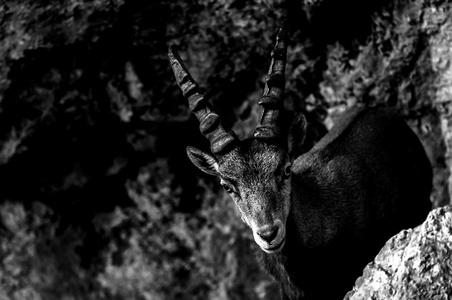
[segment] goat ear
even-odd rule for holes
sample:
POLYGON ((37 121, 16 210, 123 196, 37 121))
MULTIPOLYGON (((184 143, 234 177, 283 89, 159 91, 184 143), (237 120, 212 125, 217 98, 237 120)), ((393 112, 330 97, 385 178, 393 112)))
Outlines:
POLYGON ((301 151, 302 147, 305 140, 307 127, 307 122, 305 117, 303 113, 300 113, 293 121, 289 131, 289 154, 292 159, 294 159, 303 153, 301 151))
POLYGON ((212 155, 202 151, 196 148, 188 146, 186 150, 187 150, 187 154, 192 163, 202 171, 208 174, 216 176, 219 175, 218 170, 219 165, 218 164, 218 160, 212 155))

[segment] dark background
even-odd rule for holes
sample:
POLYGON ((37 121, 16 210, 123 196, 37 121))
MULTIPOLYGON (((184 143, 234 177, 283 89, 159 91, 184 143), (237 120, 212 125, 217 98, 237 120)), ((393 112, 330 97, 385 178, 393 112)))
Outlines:
POLYGON ((316 142, 332 125, 343 110, 356 103, 375 104, 395 107, 422 140, 434 169, 433 207, 449 204, 449 176, 452 139, 449 80, 452 33, 451 8, 447 1, 282 0, 278 1, 253 0, 137 1, 101 0, 93 1, 71 0, 28 1, 2 0, 0 13, 0 299, 273 299, 277 293, 273 281, 260 271, 253 258, 254 244, 251 233, 241 221, 232 203, 219 186, 217 179, 203 174, 192 166, 184 152, 187 145, 207 150, 209 144, 199 132, 197 120, 190 112, 175 82, 167 57, 168 45, 179 44, 182 57, 221 117, 225 127, 234 129, 241 138, 251 135, 257 120, 257 102, 261 94, 278 26, 287 17, 290 33, 286 79, 286 108, 288 115, 304 111, 310 123, 307 148, 316 142))

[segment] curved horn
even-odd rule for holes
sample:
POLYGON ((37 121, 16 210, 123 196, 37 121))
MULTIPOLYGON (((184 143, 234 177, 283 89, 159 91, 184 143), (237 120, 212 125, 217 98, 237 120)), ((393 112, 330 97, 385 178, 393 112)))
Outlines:
POLYGON ((278 119, 283 106, 283 98, 285 83, 284 77, 286 60, 287 44, 286 22, 284 21, 278 32, 275 45, 270 57, 272 57, 268 73, 266 77, 266 82, 263 95, 260 101, 258 103, 264 108, 260 121, 255 130, 254 135, 255 138, 273 138, 278 137, 280 130, 278 126, 278 119))
POLYGON ((221 155, 227 152, 231 149, 231 146, 235 145, 238 140, 237 136, 231 131, 227 131, 222 127, 219 116, 213 112, 211 107, 204 95, 200 90, 197 84, 188 71, 178 53, 175 45, 171 45, 168 52, 169 60, 178 84, 182 91, 184 96, 188 99, 190 110, 193 112, 200 122, 200 132, 210 141, 211 151, 214 155, 221 155))

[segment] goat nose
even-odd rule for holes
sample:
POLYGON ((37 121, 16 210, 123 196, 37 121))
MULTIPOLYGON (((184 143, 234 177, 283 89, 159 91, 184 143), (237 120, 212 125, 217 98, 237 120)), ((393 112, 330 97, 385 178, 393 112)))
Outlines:
POLYGON ((278 226, 271 226, 261 229, 257 232, 260 237, 265 241, 269 243, 274 240, 277 236, 278 232, 278 226))

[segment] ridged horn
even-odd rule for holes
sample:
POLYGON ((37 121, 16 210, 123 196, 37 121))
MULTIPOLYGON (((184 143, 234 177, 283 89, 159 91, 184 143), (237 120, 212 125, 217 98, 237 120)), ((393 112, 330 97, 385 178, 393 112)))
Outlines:
POLYGON ((275 138, 279 136, 280 132, 278 124, 278 120, 280 113, 283 108, 283 99, 285 84, 285 78, 284 80, 287 48, 287 41, 286 22, 284 21, 277 34, 276 43, 272 52, 271 53, 271 61, 268 73, 266 77, 266 82, 263 95, 258 104, 264 107, 260 121, 255 130, 254 135, 255 138, 275 138))
POLYGON ((188 99, 190 109, 195 115, 200 122, 200 132, 209 140, 212 153, 217 156, 227 153, 237 143, 238 139, 234 132, 230 131, 227 131, 222 127, 219 116, 213 112, 210 104, 206 99, 204 95, 200 90, 197 84, 188 71, 178 53, 175 45, 170 45, 168 53, 170 63, 178 85, 182 91, 183 95, 188 99))

